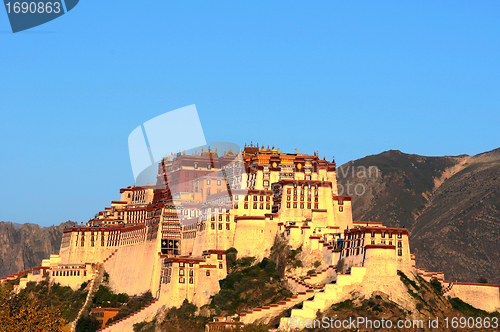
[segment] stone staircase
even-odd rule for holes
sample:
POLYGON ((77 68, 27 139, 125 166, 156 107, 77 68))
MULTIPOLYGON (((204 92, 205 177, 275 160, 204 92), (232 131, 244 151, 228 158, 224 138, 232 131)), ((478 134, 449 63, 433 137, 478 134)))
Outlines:
POLYGON ((330 265, 325 269, 318 273, 306 277, 301 280, 301 278, 296 276, 290 276, 286 278, 290 287, 296 294, 289 298, 276 304, 272 304, 261 308, 256 308, 244 313, 240 314, 240 321, 246 324, 252 323, 256 321, 262 321, 267 324, 270 320, 270 319, 284 310, 292 307, 298 303, 300 303, 314 296, 316 293, 324 291, 325 287, 325 282, 328 282, 335 278, 336 274, 336 268, 330 265))
POLYGON ((133 332, 133 325, 140 322, 147 320, 155 315, 164 305, 157 299, 144 307, 128 316, 120 319, 119 320, 108 325, 100 329, 96 332, 133 332))
POLYGON ((331 265, 319 272, 306 277, 302 278, 296 276, 292 276, 286 277, 289 285, 293 292, 304 292, 308 290, 323 289, 325 284, 335 279, 336 272, 336 268, 332 265, 331 265))
POLYGON ((80 318, 84 310, 89 304, 96 289, 95 288, 95 282, 99 275, 99 270, 97 265, 94 273, 88 286, 87 287, 89 290, 84 303, 80 310, 79 311, 75 320, 70 323, 70 332, 74 332, 76 328, 76 324, 80 318))
POLYGON ((321 290, 310 289, 304 292, 301 292, 285 300, 286 301, 281 301, 277 304, 272 304, 268 306, 264 306, 261 308, 256 308, 249 311, 245 313, 240 313, 240 322, 247 324, 252 323, 256 321, 263 321, 264 323, 268 323, 270 319, 278 314, 284 310, 292 307, 296 304, 304 301, 312 297, 316 293, 321 290))
MULTIPOLYGON (((300 309, 292 309, 291 316, 306 320, 309 319, 315 319, 317 310, 323 311, 332 304, 340 302, 350 297, 349 293, 359 285, 362 281, 366 272, 365 267, 351 267, 351 275, 342 274, 337 276, 337 280, 336 283, 330 283, 325 285, 323 291, 314 293, 314 298, 303 302, 303 307, 300 309)), ((282 324, 284 320, 289 320, 290 318, 282 318, 282 324)))
POLYGON ((451 282, 449 282, 449 284, 444 290, 443 288, 442 295, 445 296, 450 295, 453 288, 453 285, 455 285, 451 282))
MULTIPOLYGON (((81 309, 80 309, 76 318, 73 322, 70 323, 70 332, 74 332, 76 328, 76 324, 81 316, 84 310, 89 304, 95 291, 96 291, 95 286, 96 279, 98 278, 99 274, 99 263, 97 263, 96 266, 95 271, 91 278, 90 282, 86 289, 88 289, 88 293, 84 303, 81 309)), ((118 249, 112 252, 102 263, 103 264, 113 257, 118 250, 118 249)))

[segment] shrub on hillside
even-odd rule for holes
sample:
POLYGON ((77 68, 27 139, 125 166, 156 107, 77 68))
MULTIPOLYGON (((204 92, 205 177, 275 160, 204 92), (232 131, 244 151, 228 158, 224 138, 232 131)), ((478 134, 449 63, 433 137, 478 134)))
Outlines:
POLYGON ((443 292, 442 291, 442 285, 437 279, 433 278, 434 279, 431 279, 430 283, 433 288, 439 293, 443 292))
POLYGON ((98 289, 95 293, 92 299, 93 305, 95 307, 108 307, 115 308, 120 306, 125 303, 129 300, 129 296, 125 293, 115 294, 111 291, 111 289, 107 286, 100 285, 98 289))
POLYGON ((227 275, 227 277, 219 282, 221 288, 220 292, 212 297, 211 307, 220 310, 225 311, 229 314, 233 314, 244 308, 251 308, 269 303, 274 303, 278 301, 283 300, 292 295, 288 289, 282 287, 280 277, 276 267, 276 263, 268 258, 264 258, 260 263, 247 267, 243 267, 236 262, 237 268, 227 275))
POLYGON ((233 266, 236 262, 237 258, 237 254, 238 252, 234 247, 230 248, 226 251, 226 262, 229 272, 229 268, 233 267, 233 266))
POLYGON ((487 284, 488 282, 488 280, 484 277, 482 276, 478 278, 478 283, 482 283, 487 284))

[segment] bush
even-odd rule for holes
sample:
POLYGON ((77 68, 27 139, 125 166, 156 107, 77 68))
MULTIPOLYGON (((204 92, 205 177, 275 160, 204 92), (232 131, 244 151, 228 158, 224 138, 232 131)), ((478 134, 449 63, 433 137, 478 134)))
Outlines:
POLYGON ((320 261, 316 261, 314 264, 314 267, 317 268, 321 265, 321 262, 320 261))
POLYGON ((433 278, 434 279, 431 279, 430 283, 433 288, 439 293, 443 292, 442 291, 442 285, 438 280, 433 278))
POLYGON ((120 306, 125 303, 129 300, 129 296, 125 293, 115 294, 111 291, 111 289, 107 286, 100 285, 94 296, 92 300, 94 307, 110 307, 115 308, 120 306))
POLYGON ((232 267, 235 263, 237 259, 237 250, 234 248, 229 248, 226 252, 226 259, 227 267, 232 267))
POLYGON ((313 269, 312 269, 308 271, 307 272, 308 277, 309 276, 316 273, 317 272, 313 269))
MULTIPOLYGON (((398 270, 397 272, 400 277, 401 280, 407 287, 411 285, 416 291, 420 290, 420 288, 416 283, 415 281, 409 279, 402 271, 398 270)), ((432 280, 436 280, 437 281, 436 279, 432 279, 432 280)), ((432 285, 432 282, 431 283, 432 285)))
POLYGON ((79 289, 81 291, 82 291, 87 287, 88 283, 88 281, 86 281, 82 283, 79 289))
POLYGON ((478 283, 482 283, 487 284, 488 282, 488 280, 484 277, 482 276, 478 278, 478 283))
POLYGON ((89 315, 82 315, 76 324, 76 329, 75 327, 76 332, 93 332, 97 331, 100 327, 101 325, 98 320, 94 317, 89 315))
MULTIPOLYGON (((246 308, 250 309, 268 303, 275 303, 285 299, 291 296, 291 292, 282 286, 279 274, 274 261, 268 258, 264 258, 260 263, 247 267, 244 266, 251 261, 242 262, 239 258, 234 269, 227 275, 225 279, 219 281, 221 289, 218 294, 213 296, 210 306, 215 309, 224 311, 228 314, 231 315, 246 308)), ((252 263, 256 259, 251 256, 252 263)))
POLYGON ((416 309, 419 311, 421 311, 423 308, 423 304, 420 302, 419 301, 416 305, 416 309))

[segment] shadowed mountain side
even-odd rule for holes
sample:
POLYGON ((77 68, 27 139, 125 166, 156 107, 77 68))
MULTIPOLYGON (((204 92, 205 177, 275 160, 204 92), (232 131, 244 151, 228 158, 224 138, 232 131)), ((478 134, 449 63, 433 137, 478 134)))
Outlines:
POLYGON ((418 218, 418 223, 411 236, 411 242, 417 257, 419 264, 431 270, 442 269, 454 280, 464 281, 468 280, 475 281, 482 275, 492 282, 500 283, 499 272, 500 266, 500 149, 492 151, 472 157, 469 161, 469 165, 443 183, 439 188, 432 199, 432 203, 418 218))
POLYGON ((339 192, 350 181, 352 199, 354 220, 381 221, 388 226, 407 227, 411 232, 411 249, 416 255, 417 265, 430 270, 442 270, 450 280, 473 281, 484 275, 490 282, 500 283, 500 278, 496 272, 500 267, 500 242, 498 238, 500 231, 500 148, 471 157, 465 155, 454 157, 427 157, 405 154, 398 151, 389 151, 347 163, 340 167, 337 173, 339 184, 339 192), (358 170, 364 167, 375 166, 379 167, 379 176, 367 176, 353 176, 352 167, 358 170), (364 195, 356 195, 352 189, 355 184, 363 185, 358 187, 358 194, 364 189, 364 195))
POLYGON ((0 222, 0 276, 4 277, 30 268, 39 265, 43 259, 49 258, 51 254, 57 254, 59 251, 64 228, 75 226, 75 222, 68 221, 57 226, 46 227, 42 228, 35 224, 25 224, 19 227, 9 222, 0 222))

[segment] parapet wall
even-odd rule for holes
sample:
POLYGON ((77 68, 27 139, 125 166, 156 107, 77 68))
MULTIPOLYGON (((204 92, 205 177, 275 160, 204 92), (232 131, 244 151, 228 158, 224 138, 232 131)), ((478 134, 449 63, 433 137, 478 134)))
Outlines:
POLYGON ((493 312, 500 309, 500 301, 499 286, 497 285, 482 284, 468 283, 453 283, 453 290, 455 297, 459 298, 463 301, 479 309, 484 310, 489 312, 493 312))

